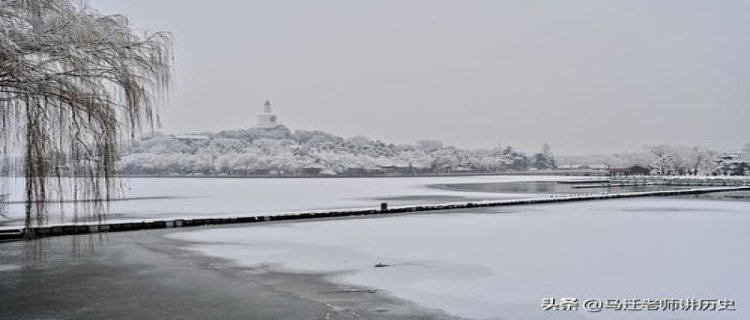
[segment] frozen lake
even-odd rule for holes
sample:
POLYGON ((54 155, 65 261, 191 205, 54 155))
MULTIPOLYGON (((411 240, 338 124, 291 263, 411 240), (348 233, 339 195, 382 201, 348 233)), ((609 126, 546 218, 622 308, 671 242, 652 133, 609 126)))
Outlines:
MULTIPOLYGON (((205 216, 232 216, 254 214, 270 215, 303 211, 330 209, 341 209, 378 208, 380 202, 387 202, 392 205, 427 204, 474 200, 491 200, 538 196, 544 193, 492 192, 479 192, 437 189, 430 186, 449 184, 542 181, 554 181, 575 178, 554 176, 473 176, 465 177, 356 178, 285 178, 281 179, 243 178, 135 178, 123 179, 124 189, 116 196, 125 200, 111 202, 107 221, 118 221, 205 216)), ((84 222, 92 218, 85 214, 76 215, 73 203, 53 204, 49 206, 50 217, 47 223, 52 224, 68 223, 75 221, 84 222)), ((8 206, 7 218, 0 217, 0 226, 23 225, 24 203, 15 203, 8 206)), ((5 179, 4 184, 9 190, 12 201, 21 201, 23 194, 22 179, 11 180, 5 179)))
MULTIPOLYGON (((750 319, 746 304, 750 299, 750 255, 744 253, 750 242, 750 203, 747 191, 696 197, 631 199, 528 206, 486 208, 430 214, 269 224, 175 232, 166 237, 186 241, 183 246, 202 255, 226 259, 236 267, 267 265, 283 271, 330 274, 331 280, 369 288, 466 318, 542 319, 750 319), (576 298, 580 299, 735 299, 737 311, 707 312, 604 311, 597 313, 578 311, 542 311, 542 298, 576 298)), ((569 186, 555 184, 557 180, 581 178, 536 176, 480 176, 468 177, 288 179, 178 178, 127 178, 121 201, 112 202, 108 221, 115 221, 207 216, 269 215, 302 211, 350 208, 376 208, 380 202, 402 205, 539 197, 552 193, 573 193, 569 186)), ((50 206, 50 224, 86 220, 86 215, 76 217, 71 203, 50 206)), ((23 205, 14 202, 0 226, 22 225, 23 205)), ((20 200, 22 184, 9 183, 13 201, 20 200)), ((20 267, 0 262, 0 272, 10 272, 20 267)))
POLYGON ((673 199, 655 198, 600 201, 546 205, 476 209, 468 212, 313 222, 287 223, 175 233, 169 237, 192 242, 190 248, 209 256, 224 258, 242 266, 275 265, 280 269, 304 272, 334 272, 334 280, 378 289, 425 306, 444 310, 455 315, 472 318, 533 319, 749 319, 747 304, 750 300, 750 256, 745 252, 750 240, 750 202, 695 199, 673 199), (737 301, 736 311, 604 311, 597 313, 578 311, 542 311, 542 299, 550 297, 588 299, 729 299, 737 301), (388 267, 374 267, 385 263, 388 267))

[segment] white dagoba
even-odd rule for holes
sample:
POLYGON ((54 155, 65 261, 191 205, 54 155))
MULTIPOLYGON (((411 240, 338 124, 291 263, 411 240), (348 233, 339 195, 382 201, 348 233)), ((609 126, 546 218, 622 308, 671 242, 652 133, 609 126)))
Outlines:
POLYGON ((257 116, 257 121, 256 128, 270 129, 275 127, 279 125, 277 121, 278 119, 276 115, 272 113, 272 106, 271 102, 267 100, 264 104, 264 109, 262 113, 257 116))

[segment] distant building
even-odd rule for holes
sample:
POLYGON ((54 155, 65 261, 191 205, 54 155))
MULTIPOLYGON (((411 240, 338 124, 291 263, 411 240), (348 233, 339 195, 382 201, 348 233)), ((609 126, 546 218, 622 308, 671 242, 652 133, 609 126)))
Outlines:
POLYGON ((609 168, 609 176, 615 177, 616 176, 633 176, 650 175, 652 169, 645 166, 637 165, 633 165, 623 168, 609 168))
POLYGON ((725 153, 720 155, 716 157, 715 163, 717 166, 712 173, 714 175, 741 176, 750 175, 750 160, 746 159, 742 154, 736 153, 725 153))
POLYGON ((272 111, 272 106, 271 102, 267 100, 264 104, 264 111, 257 116, 257 121, 256 128, 267 129, 271 129, 276 127, 280 124, 278 122, 278 118, 272 111))

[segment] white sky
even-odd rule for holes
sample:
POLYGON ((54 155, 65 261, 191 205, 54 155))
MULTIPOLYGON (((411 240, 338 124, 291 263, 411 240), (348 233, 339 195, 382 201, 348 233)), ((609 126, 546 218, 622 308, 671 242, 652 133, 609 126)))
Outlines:
POLYGON ((266 98, 273 101, 281 122, 293 129, 317 129, 345 136, 362 135, 394 143, 411 142, 421 139, 438 139, 462 147, 490 147, 501 143, 535 151, 547 140, 556 153, 599 153, 636 151, 649 144, 706 145, 722 150, 737 150, 750 139, 750 1, 570 1, 318 0, 314 1, 168 0, 91 0, 91 6, 105 13, 124 13, 140 29, 172 31, 176 42, 176 84, 170 104, 162 113, 163 132, 180 133, 251 127, 266 98))

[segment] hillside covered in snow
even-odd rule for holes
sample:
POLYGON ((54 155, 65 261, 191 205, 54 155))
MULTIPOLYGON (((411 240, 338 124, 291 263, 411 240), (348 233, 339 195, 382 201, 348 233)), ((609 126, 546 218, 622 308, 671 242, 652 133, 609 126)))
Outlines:
POLYGON ((481 173, 551 169, 555 167, 554 157, 546 144, 541 153, 529 154, 507 147, 488 149, 467 150, 445 145, 438 141, 421 141, 414 144, 396 145, 361 137, 345 138, 320 131, 290 130, 282 125, 269 129, 256 128, 189 135, 153 134, 128 144, 120 156, 119 167, 121 173, 135 175, 260 175, 303 176, 332 175, 351 176, 440 174, 461 173, 481 173))

